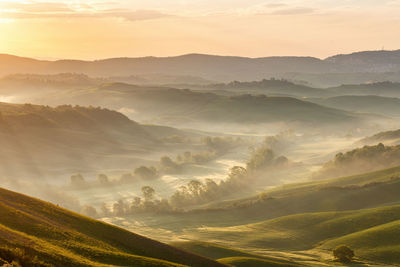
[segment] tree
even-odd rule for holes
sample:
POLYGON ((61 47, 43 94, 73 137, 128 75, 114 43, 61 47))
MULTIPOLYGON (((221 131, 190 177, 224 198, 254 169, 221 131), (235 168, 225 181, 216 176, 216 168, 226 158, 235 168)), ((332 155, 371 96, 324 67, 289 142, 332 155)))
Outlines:
POLYGON ((77 187, 82 187, 86 185, 84 177, 80 174, 75 174, 70 177, 70 182, 72 186, 77 187))
POLYGON ((107 217, 109 217, 111 215, 110 212, 110 211, 107 206, 106 203, 102 203, 101 206, 102 216, 107 217))
POLYGON ((145 201, 151 201, 154 197, 155 191, 152 187, 148 186, 144 186, 143 188, 142 186, 142 192, 145 199, 145 201))
POLYGON ((104 174, 99 174, 98 176, 98 180, 100 184, 105 185, 109 183, 109 181, 108 177, 104 174))
POLYGON ((135 176, 137 176, 144 180, 153 180, 158 178, 158 173, 155 167, 151 166, 151 167, 142 166, 137 168, 134 171, 135 176))
POLYGON ((97 218, 98 216, 97 210, 93 207, 88 205, 86 205, 82 208, 81 213, 89 217, 93 218, 97 218))
POLYGON ((259 149, 253 154, 251 158, 247 164, 247 169, 250 171, 254 171, 262 169, 271 165, 274 163, 275 156, 273 151, 271 149, 263 147, 259 149))
POLYGON ((351 262, 354 256, 354 251, 347 246, 345 245, 339 245, 341 246, 337 246, 333 251, 333 254, 334 258, 343 263, 347 263, 351 262))

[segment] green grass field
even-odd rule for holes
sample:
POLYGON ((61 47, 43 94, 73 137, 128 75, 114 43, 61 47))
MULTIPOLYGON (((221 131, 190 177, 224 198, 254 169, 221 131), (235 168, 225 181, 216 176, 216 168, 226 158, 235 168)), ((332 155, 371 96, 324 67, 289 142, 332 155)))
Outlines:
POLYGON ((179 266, 183 265, 192 266, 224 266, 217 262, 132 233, 123 229, 81 216, 51 204, 0 188, 0 258, 4 261, 10 262, 16 260, 25 262, 27 266, 114 266, 179 266))

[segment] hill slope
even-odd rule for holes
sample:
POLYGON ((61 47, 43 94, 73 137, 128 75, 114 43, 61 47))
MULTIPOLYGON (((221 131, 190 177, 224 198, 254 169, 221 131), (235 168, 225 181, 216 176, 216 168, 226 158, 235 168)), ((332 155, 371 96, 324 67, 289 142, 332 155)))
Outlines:
POLYGON ((138 74, 175 74, 197 76, 207 79, 222 81, 243 80, 259 80, 275 74, 295 72, 311 73, 378 72, 400 71, 400 51, 367 51, 346 55, 338 55, 323 60, 311 57, 275 57, 253 58, 192 54, 174 57, 158 58, 154 57, 132 58, 116 58, 92 61, 67 60, 49 61, 43 61, 6 55, 0 55, 0 75, 19 73, 40 73, 44 74, 70 72, 76 72, 94 76, 126 76, 138 74))
POLYGON ((126 155, 137 155, 144 152, 151 151, 151 147, 159 146, 159 142, 150 133, 151 129, 143 126, 129 119, 120 113, 106 109, 89 107, 65 106, 53 107, 27 104, 23 105, 0 103, 0 144, 7 157, 0 169, 0 173, 6 176, 13 177, 38 175, 42 178, 51 171, 71 169, 71 172, 87 169, 94 168, 94 164, 103 164, 108 161, 107 157, 112 154, 116 156, 121 154, 126 159, 126 155))
POLYGON ((68 102, 81 104, 96 103, 96 105, 105 106, 115 109, 127 108, 135 111, 135 116, 144 119, 158 119, 157 123, 182 124, 192 122, 237 123, 244 124, 285 122, 310 124, 319 123, 328 126, 332 123, 360 123, 366 118, 347 112, 325 107, 312 103, 289 97, 268 97, 264 95, 255 96, 251 95, 225 96, 209 93, 204 93, 186 90, 158 87, 143 87, 116 83, 104 85, 92 90, 82 90, 71 96, 66 94, 63 98, 68 100, 68 102))
MULTIPOLYGON (((215 242, 224 242, 236 247, 246 247, 256 249, 269 249, 291 251, 318 249, 322 249, 330 251, 338 245, 345 244, 353 248, 357 256, 384 264, 400 264, 400 248, 399 244, 400 222, 400 206, 385 207, 363 210, 357 210, 345 212, 330 212, 298 214, 274 219, 258 223, 231 227, 205 228, 199 230, 199 236, 212 237, 215 242)), ((229 257, 247 257, 238 255, 229 257)))
POLYGON ((366 96, 352 96, 340 96, 321 99, 310 99, 309 101, 325 106, 333 108, 338 109, 356 112, 360 112, 373 113, 388 116, 400 116, 400 99, 396 98, 384 97, 372 95, 366 96))
POLYGON ((176 266, 180 264, 192 266, 224 266, 216 262, 172 247, 146 238, 116 227, 75 214, 51 204, 0 188, 0 254, 5 261, 16 260, 23 256, 17 254, 15 249, 19 248, 27 258, 31 257, 31 261, 42 265, 47 264, 51 266, 176 266), (5 259, 6 255, 10 259, 5 259))

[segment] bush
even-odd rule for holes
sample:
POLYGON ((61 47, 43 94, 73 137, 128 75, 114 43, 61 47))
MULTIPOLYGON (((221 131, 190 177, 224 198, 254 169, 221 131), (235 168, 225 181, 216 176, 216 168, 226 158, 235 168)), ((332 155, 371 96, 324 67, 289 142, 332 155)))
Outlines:
POLYGON ((343 263, 347 263, 351 262, 354 256, 354 251, 347 246, 343 245, 340 245, 333 250, 333 254, 334 258, 343 263))

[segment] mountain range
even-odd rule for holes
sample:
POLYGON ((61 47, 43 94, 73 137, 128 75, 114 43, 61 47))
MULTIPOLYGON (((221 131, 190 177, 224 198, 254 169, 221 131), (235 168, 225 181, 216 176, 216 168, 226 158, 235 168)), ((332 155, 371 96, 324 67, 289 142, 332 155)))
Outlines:
POLYGON ((50 74, 68 72, 76 72, 98 77, 145 75, 160 73, 167 75, 181 75, 196 76, 211 80, 221 81, 244 80, 257 80, 285 73, 377 73, 400 72, 400 50, 394 51, 366 51, 343 55, 337 55, 324 59, 309 57, 271 57, 255 58, 193 54, 171 57, 114 58, 93 61, 69 60, 46 61, 3 54, 0 54, 0 75, 20 73, 50 74))

